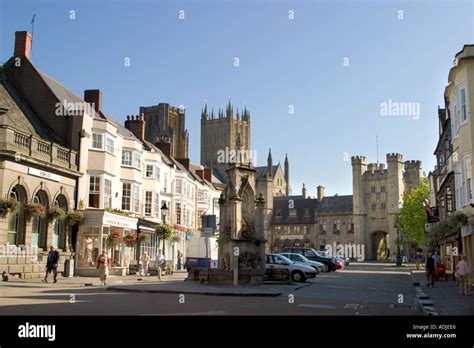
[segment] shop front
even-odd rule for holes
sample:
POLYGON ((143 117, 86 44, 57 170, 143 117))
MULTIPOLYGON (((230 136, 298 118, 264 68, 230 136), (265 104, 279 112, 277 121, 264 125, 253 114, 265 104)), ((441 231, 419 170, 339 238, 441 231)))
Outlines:
POLYGON ((97 258, 104 248, 112 259, 110 275, 124 275, 128 274, 130 263, 134 258, 135 254, 135 245, 127 242, 127 236, 135 235, 136 233, 138 219, 101 210, 87 210, 84 214, 84 220, 80 227, 77 235, 75 261, 76 268, 75 273, 80 276, 98 276, 97 267, 97 258))

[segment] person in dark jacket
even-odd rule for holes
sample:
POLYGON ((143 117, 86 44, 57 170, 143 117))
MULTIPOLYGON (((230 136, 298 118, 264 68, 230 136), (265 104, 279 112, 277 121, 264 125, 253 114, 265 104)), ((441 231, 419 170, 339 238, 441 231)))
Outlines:
POLYGON ((57 281, 57 270, 60 257, 59 252, 52 246, 50 246, 50 251, 48 255, 46 267, 46 272, 45 279, 42 281, 47 283, 49 274, 50 273, 52 272, 54 276, 54 283, 58 282, 57 281))
POLYGON ((426 261, 425 266, 427 281, 427 285, 429 288, 430 284, 433 288, 434 286, 434 281, 436 276, 435 272, 436 272, 435 264, 435 260, 433 257, 431 252, 429 252, 426 261))

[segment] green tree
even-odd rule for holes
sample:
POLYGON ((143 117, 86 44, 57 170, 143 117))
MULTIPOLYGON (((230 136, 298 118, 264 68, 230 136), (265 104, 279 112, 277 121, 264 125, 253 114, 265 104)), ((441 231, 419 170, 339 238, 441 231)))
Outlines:
POLYGON ((424 228, 427 218, 424 202, 429 198, 429 188, 427 178, 422 178, 418 187, 412 188, 411 191, 403 195, 403 205, 400 211, 400 213, 396 220, 398 226, 403 234, 404 241, 407 243, 415 243, 418 245, 424 245, 424 228))

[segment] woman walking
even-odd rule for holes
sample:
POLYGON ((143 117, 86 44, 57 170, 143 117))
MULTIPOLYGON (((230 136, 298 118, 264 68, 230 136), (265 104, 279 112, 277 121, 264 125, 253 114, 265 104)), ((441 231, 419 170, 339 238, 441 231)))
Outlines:
POLYGON ((97 261, 97 268, 99 271, 99 275, 101 283, 101 286, 106 284, 106 282, 109 271, 111 260, 107 253, 108 252, 104 249, 103 248, 102 253, 98 258, 97 261))

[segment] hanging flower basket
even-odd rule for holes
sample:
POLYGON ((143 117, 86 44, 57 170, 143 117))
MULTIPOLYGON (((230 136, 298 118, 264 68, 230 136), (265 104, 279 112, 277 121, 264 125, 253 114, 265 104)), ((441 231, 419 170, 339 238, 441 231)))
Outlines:
POLYGON ((49 222, 51 222, 55 220, 59 220, 60 221, 65 219, 67 215, 66 211, 64 209, 57 207, 53 207, 49 209, 48 209, 46 213, 46 216, 49 222))
POLYGON ((77 211, 68 211, 66 215, 66 218, 69 225, 79 225, 83 222, 84 218, 83 214, 77 211))
POLYGON ((173 236, 171 239, 173 243, 179 243, 181 241, 181 237, 179 236, 173 236))
POLYGON ((174 230, 172 226, 168 224, 166 224, 160 223, 162 224, 158 224, 155 229, 158 237, 163 240, 169 240, 174 234, 174 230))
POLYGON ((26 203, 24 208, 24 212, 26 220, 29 222, 34 217, 42 218, 46 217, 46 209, 42 204, 32 203, 26 203))
POLYGON ((17 199, 11 199, 3 200, 5 199, 0 199, 0 215, 1 219, 6 217, 8 213, 14 213, 18 210, 20 205, 19 204, 16 200, 17 199))
POLYGON ((119 244, 125 238, 122 236, 122 232, 118 231, 114 231, 110 233, 107 238, 107 243, 109 247, 115 246, 119 244))
MULTIPOLYGON (((137 237, 137 233, 135 232, 131 233, 130 233, 124 236, 123 238, 125 245, 129 247, 133 247, 136 243, 137 237)), ((141 235, 140 236, 141 238, 141 235)))
POLYGON ((139 238, 138 236, 139 241, 141 244, 145 244, 149 242, 149 235, 146 233, 140 233, 139 238))

